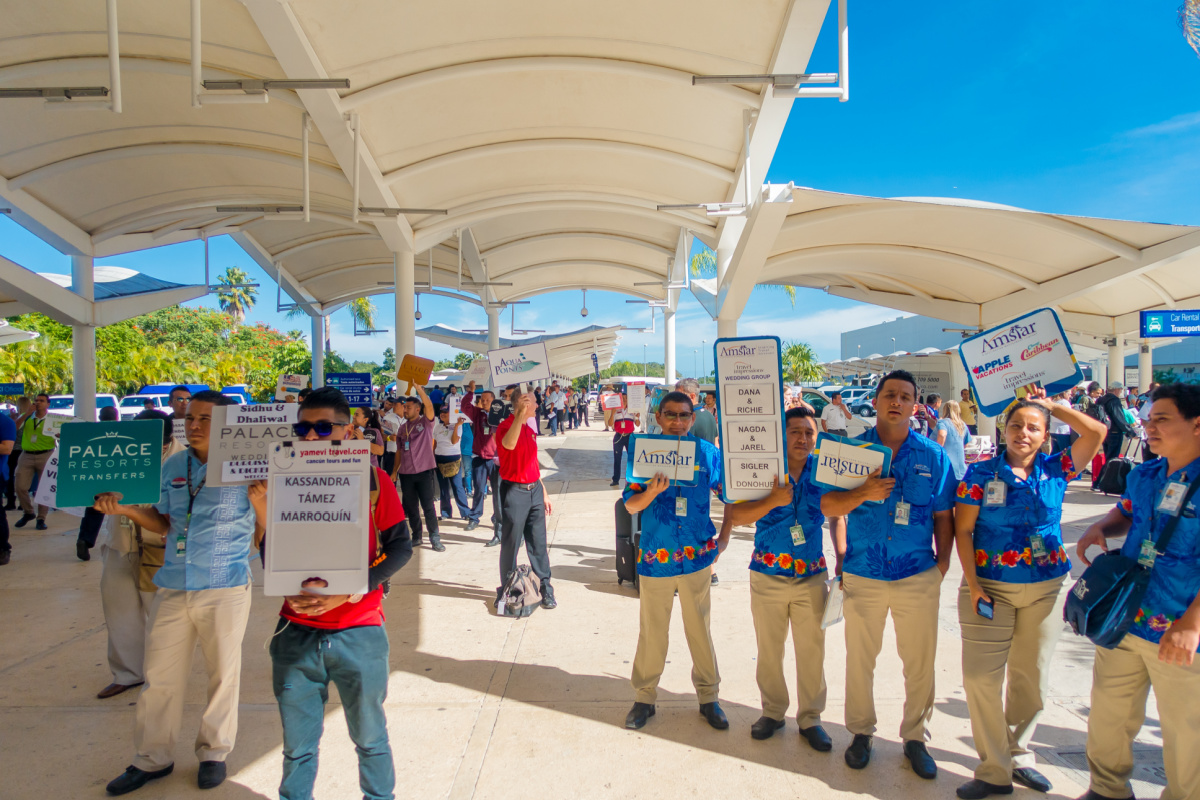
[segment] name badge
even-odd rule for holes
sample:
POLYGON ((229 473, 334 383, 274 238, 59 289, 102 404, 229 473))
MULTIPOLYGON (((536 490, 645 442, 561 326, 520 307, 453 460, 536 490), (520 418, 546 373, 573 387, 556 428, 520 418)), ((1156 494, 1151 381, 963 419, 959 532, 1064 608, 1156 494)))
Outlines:
POLYGON ((1036 533, 1031 535, 1030 539, 1032 556, 1036 558, 1043 558, 1048 556, 1045 546, 1043 537, 1039 534, 1036 533))
POLYGON ((685 517, 687 514, 687 501, 685 497, 677 497, 675 500, 675 512, 676 516, 685 517))
POLYGON ((1178 515, 1181 508, 1183 499, 1186 493, 1187 485, 1178 481, 1171 481, 1166 486, 1159 500, 1157 510, 1161 513, 1167 513, 1173 516, 1178 515))
POLYGON ((1138 563, 1143 566, 1149 568, 1153 567, 1156 559, 1157 553, 1155 546, 1155 542, 1149 539, 1141 541, 1140 554, 1139 552, 1138 563))
POLYGON ((177 536, 176 547, 177 555, 184 555, 186 547, 186 538, 182 536, 177 536))
POLYGON ((995 507, 1000 507, 1006 504, 1007 486, 1002 480, 997 479, 993 479, 986 484, 985 497, 984 506, 995 507))
POLYGON ((896 503, 894 518, 894 524, 905 526, 909 525, 911 505, 907 502, 901 501, 896 503))
POLYGON ((490 426, 484 425, 482 431, 483 431, 483 435, 490 435, 491 431, 491 430, 490 426))
POLYGON ((790 527, 790 531, 792 540, 794 546, 800 546, 806 544, 806 539, 802 525, 795 525, 790 527))
POLYGON ((405 441, 404 444, 404 451, 408 452, 409 450, 410 452, 410 447, 411 443, 409 441, 405 441))

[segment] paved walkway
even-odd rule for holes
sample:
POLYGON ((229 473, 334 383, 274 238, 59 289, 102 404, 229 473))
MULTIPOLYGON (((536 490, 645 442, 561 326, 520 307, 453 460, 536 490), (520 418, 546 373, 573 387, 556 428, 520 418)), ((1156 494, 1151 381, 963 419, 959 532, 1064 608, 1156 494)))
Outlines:
MULTIPOLYGON (((625 731, 622 721, 634 697, 628 681, 637 635, 638 603, 632 588, 617 586, 614 574, 610 436, 594 427, 542 440, 544 473, 556 507, 549 533, 558 607, 517 622, 488 613, 498 578, 497 549, 482 547, 490 532, 465 533, 459 520, 444 526, 445 554, 423 549, 400 574, 385 605, 393 671, 387 710, 401 798, 508 798, 517 793, 541 798, 796 797, 951 798, 976 764, 960 677, 960 651, 955 596, 960 577, 957 562, 943 585, 938 656, 938 695, 931 750, 942 769, 936 782, 921 781, 902 761, 898 732, 903 683, 890 627, 875 679, 880 722, 873 763, 865 772, 851 771, 843 763, 844 642, 840 626, 830 631, 827 647, 829 703, 824 722, 835 742, 834 753, 817 754, 802 743, 793 721, 770 741, 752 741, 748 727, 760 715, 748 583, 752 530, 739 528, 719 564, 720 584, 714 588, 712 622, 722 676, 721 699, 732 725, 724 733, 709 728, 698 713, 689 677, 690 662, 677 612, 657 715, 642 732, 625 731)), ((111 680, 105 658, 106 636, 99 598, 100 561, 79 562, 74 555, 75 518, 56 512, 46 533, 14 531, 12 564, 0 570, 0 742, 0 798, 103 798, 105 783, 123 770, 132 756, 133 692, 102 702, 94 694, 111 680)), ((281 769, 281 732, 264 645, 273 630, 280 600, 262 597, 259 576, 245 643, 239 735, 226 784, 203 795, 214 800, 275 797, 281 769)), ((1048 706, 1034 744, 1048 752, 1043 769, 1057 787, 1050 797, 1075 798, 1086 788, 1084 777, 1066 766, 1082 752, 1091 679, 1091 648, 1068 632, 1058 650, 1048 706)), ((357 798, 356 757, 333 690, 317 787, 318 798, 357 798)), ((192 743, 204 697, 203 666, 197 654, 174 774, 136 793, 145 800, 199 795, 192 743)), ((1067 538, 1070 543, 1111 503, 1077 484, 1069 492, 1067 538)), ((1152 758, 1160 737, 1153 705, 1142 737, 1152 758)), ((1156 797, 1159 787, 1139 787, 1139 797, 1156 797)))

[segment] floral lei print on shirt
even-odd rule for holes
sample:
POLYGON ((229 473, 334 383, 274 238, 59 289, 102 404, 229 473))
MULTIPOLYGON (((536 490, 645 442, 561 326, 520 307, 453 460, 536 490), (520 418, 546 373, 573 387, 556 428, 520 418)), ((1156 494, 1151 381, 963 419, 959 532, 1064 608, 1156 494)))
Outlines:
POLYGON ((807 577, 827 570, 826 558, 822 555, 819 560, 807 562, 788 553, 779 554, 755 550, 752 557, 754 562, 763 564, 767 567, 794 571, 796 577, 807 577))
POLYGON ((1175 618, 1163 613, 1147 617, 1145 608, 1140 608, 1133 624, 1142 627, 1159 634, 1165 633, 1176 620, 1175 618))
POLYGON ((687 546, 673 551, 662 548, 655 550, 639 550, 639 559, 649 564, 657 563, 664 564, 671 562, 681 563, 685 560, 694 560, 698 555, 702 555, 718 549, 715 540, 710 539, 698 548, 691 546, 687 546))

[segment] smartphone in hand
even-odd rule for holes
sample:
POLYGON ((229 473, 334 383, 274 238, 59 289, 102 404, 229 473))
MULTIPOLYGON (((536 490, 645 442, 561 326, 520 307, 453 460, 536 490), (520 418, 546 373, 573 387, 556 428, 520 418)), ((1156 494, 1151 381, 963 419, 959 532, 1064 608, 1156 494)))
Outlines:
POLYGON ((989 620, 994 619, 994 601, 990 600, 986 601, 981 597, 976 606, 977 614, 989 620))

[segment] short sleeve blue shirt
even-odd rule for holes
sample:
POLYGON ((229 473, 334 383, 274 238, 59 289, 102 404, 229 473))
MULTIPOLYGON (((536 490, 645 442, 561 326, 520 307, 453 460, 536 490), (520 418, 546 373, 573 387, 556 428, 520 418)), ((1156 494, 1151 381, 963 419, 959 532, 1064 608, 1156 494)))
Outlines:
MULTIPOLYGON (((949 460, 937 442, 910 431, 891 463, 890 476, 896 480, 892 493, 882 504, 864 503, 847 516, 847 550, 843 564, 843 572, 877 580, 894 581, 913 576, 937 565, 933 543, 934 513, 952 509, 956 486, 949 460), (909 503, 909 524, 895 524, 896 507, 899 502, 909 503)), ((881 445, 877 429, 872 428, 855 438, 881 445)))
MULTIPOLYGON (((650 577, 665 577, 689 574, 707 568, 717 557, 716 530, 710 516, 711 493, 721 485, 722 469, 719 449, 690 435, 686 437, 696 443, 697 480, 693 486, 671 485, 651 502, 641 513, 641 536, 638 554, 638 575, 650 577), (677 514, 677 498, 682 498, 686 507, 684 515, 677 514)), ((624 501, 644 490, 644 484, 629 483, 623 493, 624 501)))
POLYGON ((167 534, 164 563, 155 576, 154 583, 161 588, 190 591, 244 586, 251 581, 249 557, 255 525, 255 513, 249 501, 247 485, 199 488, 192 509, 190 527, 187 522, 189 501, 188 468, 190 459, 192 490, 196 489, 206 477, 206 466, 192 455, 190 448, 172 456, 163 463, 160 500, 154 507, 170 518, 170 529, 167 534), (184 554, 178 553, 178 542, 182 537, 185 541, 184 554))
POLYGON ((816 456, 810 455, 800 477, 791 480, 793 495, 792 504, 772 509, 756 523, 755 544, 749 569, 768 575, 803 578, 826 572, 826 561, 823 554, 823 526, 825 518, 820 509, 821 489, 812 481, 816 465, 816 456), (803 528, 804 544, 795 545, 790 529, 797 525, 803 528))
MULTIPOLYGON (((5 413, 0 413, 0 443, 7 441, 13 441, 15 446, 17 433, 15 424, 11 418, 5 413)), ((0 478, 6 480, 9 476, 8 456, 0 456, 0 478)))
MULTIPOLYGON (((1166 552, 1156 557, 1147 589, 1130 633, 1156 644, 1173 623, 1185 613, 1200 591, 1200 492, 1180 512, 1180 518, 1166 552)), ((1121 513, 1133 521, 1121 552, 1129 558, 1138 559, 1143 539, 1153 538, 1157 541, 1171 516, 1165 512, 1156 512, 1157 504, 1168 483, 1172 481, 1191 483, 1200 479, 1200 458, 1170 475, 1167 459, 1160 458, 1139 465, 1129 473, 1125 492, 1118 504, 1121 513)))
POLYGON ((971 465, 957 489, 957 503, 980 507, 973 536, 977 575, 981 578, 1008 583, 1033 583, 1060 578, 1071 571, 1071 563, 1063 545, 1061 527, 1062 504, 1068 482, 1077 476, 1069 449, 1052 455, 1039 453, 1034 461, 1027 479, 1018 478, 1002 454, 986 461, 971 465), (984 503, 987 483, 997 478, 1006 485, 1004 506, 989 506, 984 503), (1035 533, 1041 536, 1045 555, 1035 556, 1031 539, 1035 533))

